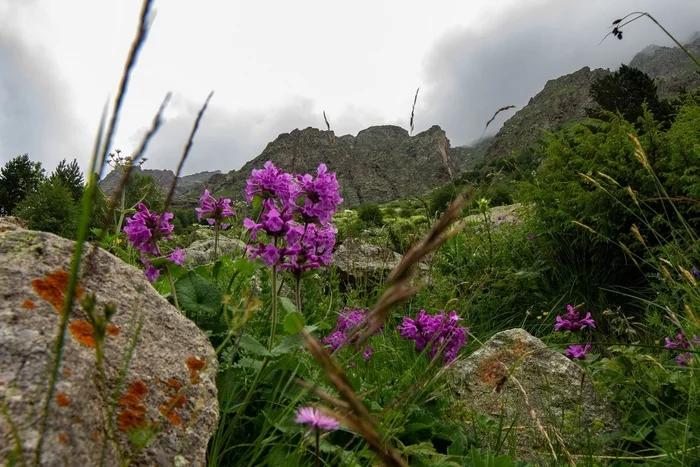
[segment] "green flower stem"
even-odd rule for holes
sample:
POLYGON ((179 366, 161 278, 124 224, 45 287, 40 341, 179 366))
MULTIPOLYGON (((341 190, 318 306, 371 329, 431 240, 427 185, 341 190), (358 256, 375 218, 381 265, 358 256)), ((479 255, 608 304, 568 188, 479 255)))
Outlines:
POLYGON ((169 266, 166 266, 166 272, 170 286, 171 292, 174 302, 176 308, 180 311, 181 311, 173 279, 169 266))
POLYGON ((302 308, 301 291, 301 277, 295 277, 295 299, 296 303, 297 311, 301 312, 302 308))
POLYGON ((315 456, 315 467, 320 467, 320 430, 316 429, 315 432, 315 441, 316 445, 315 456))
POLYGON ((278 302, 277 279, 277 265, 272 266, 272 306, 271 327, 271 331, 269 340, 268 345, 268 350, 271 351, 273 347, 274 343, 274 339, 276 331, 277 318, 278 312, 278 302))
POLYGON ((214 227, 214 234, 215 232, 214 241, 214 260, 216 261, 218 258, 218 247, 219 227, 219 222, 218 218, 215 222, 214 227))

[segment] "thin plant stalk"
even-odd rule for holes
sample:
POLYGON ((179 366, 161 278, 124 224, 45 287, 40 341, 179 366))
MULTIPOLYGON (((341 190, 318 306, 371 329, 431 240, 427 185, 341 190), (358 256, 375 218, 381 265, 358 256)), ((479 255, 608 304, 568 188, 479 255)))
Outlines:
POLYGON ((276 331, 277 318, 278 312, 278 301, 277 278, 277 265, 272 266, 272 285, 271 283, 272 291, 272 302, 271 325, 271 329, 270 336, 268 344, 268 350, 271 351, 273 347, 274 343, 274 339, 276 331))
POLYGON ((301 287, 301 277, 295 277, 295 303, 298 311, 302 311, 301 287))
POLYGON ((316 429, 318 430, 315 430, 315 467, 320 467, 320 430, 316 429))
POLYGON ((217 218, 214 225, 214 260, 216 261, 218 258, 218 247, 219 227, 219 221, 217 218))
POLYGON ((169 265, 166 265, 166 275, 167 275, 170 286, 171 292, 174 302, 175 307, 180 311, 181 311, 175 287, 173 278, 170 269, 169 265))

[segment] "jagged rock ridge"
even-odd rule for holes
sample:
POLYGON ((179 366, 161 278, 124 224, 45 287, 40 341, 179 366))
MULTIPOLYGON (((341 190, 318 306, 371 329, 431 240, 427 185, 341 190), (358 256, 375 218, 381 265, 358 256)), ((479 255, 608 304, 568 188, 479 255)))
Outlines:
MULTIPOLYGON (((696 71, 696 66, 679 47, 665 47, 654 45, 650 45, 634 56, 630 62, 630 66, 641 70, 654 79, 658 87, 658 93, 662 98, 671 97, 685 90, 690 90, 700 87, 700 75, 696 71)), ((696 32, 690 42, 683 45, 696 57, 700 56, 700 32, 696 32)))
POLYGON ((268 159, 287 172, 315 174, 319 163, 325 163, 330 171, 336 172, 344 199, 343 208, 351 208, 367 202, 382 203, 403 197, 422 194, 448 181, 457 174, 475 163, 464 148, 452 148, 444 131, 438 125, 412 137, 405 129, 389 125, 371 127, 361 131, 356 136, 348 135, 337 137, 331 142, 332 132, 311 128, 284 133, 268 145, 259 156, 245 164, 240 170, 230 172, 225 178, 220 176, 209 180, 209 186, 216 194, 229 196, 235 199, 243 199, 246 179, 254 168, 261 168, 268 159))
POLYGON ((517 112, 504 123, 486 152, 485 159, 510 156, 514 151, 527 147, 543 136, 543 131, 552 131, 565 122, 586 117, 586 109, 595 106, 590 93, 592 82, 612 72, 602 69, 592 70, 588 67, 584 67, 576 72, 548 81, 541 92, 531 98, 527 105, 517 112))
MULTIPOLYGON (((586 117, 586 108, 596 107, 590 95, 591 84, 597 79, 612 72, 602 69, 591 70, 587 66, 576 72, 548 81, 543 90, 531 99, 527 105, 513 115, 498 132, 486 152, 485 159, 489 160, 500 157, 506 157, 533 144, 547 131, 555 130, 561 124, 586 117)), ((671 97, 684 90, 691 90, 700 87, 700 77, 693 62, 678 47, 665 47, 650 45, 634 56, 629 65, 646 73, 656 81, 660 97, 665 98, 671 97)), ((690 52, 696 56, 700 55, 700 33, 696 33, 686 46, 690 52)))
MULTIPOLYGON (((201 192, 207 185, 211 178, 222 173, 218 170, 216 171, 206 171, 180 177, 175 191, 175 195, 181 195, 191 190, 198 190, 201 192)), ((153 176, 158 186, 162 191, 167 193, 176 175, 170 170, 144 169, 140 167, 134 167, 134 173, 153 176)), ((116 170, 109 173, 104 179, 100 181, 100 186, 105 193, 109 195, 113 194, 120 184, 122 173, 116 170)))

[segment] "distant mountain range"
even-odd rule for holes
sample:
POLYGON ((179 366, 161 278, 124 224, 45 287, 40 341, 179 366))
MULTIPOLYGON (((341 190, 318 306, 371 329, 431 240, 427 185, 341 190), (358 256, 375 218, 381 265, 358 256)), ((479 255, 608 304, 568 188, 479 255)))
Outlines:
MULTIPOLYGON (((308 128, 281 134, 265 148, 263 152, 240 169, 224 174, 219 171, 198 173, 180 178, 177 185, 175 205, 195 206, 203 189, 207 188, 218 196, 227 196, 237 200, 244 199, 245 180, 254 168, 261 168, 268 159, 288 172, 314 174, 319 163, 324 162, 330 170, 337 173, 345 208, 352 208, 364 203, 384 203, 398 198, 419 195, 445 183, 461 172, 471 168, 481 161, 507 156, 536 142, 547 131, 552 131, 563 124, 586 116, 585 109, 595 106, 590 94, 591 83, 612 71, 585 67, 576 72, 548 81, 542 90, 508 120, 493 138, 483 140, 475 147, 452 147, 444 131, 438 125, 411 137, 405 129, 394 126, 372 126, 353 135, 337 136, 331 131, 308 128)), ((661 97, 670 97, 682 91, 700 87, 700 76, 695 71, 694 65, 680 49, 650 45, 634 56, 629 65, 645 72, 655 80, 661 97)), ((142 173, 154 176, 159 186, 166 192, 175 177, 172 171, 140 169, 142 173)), ((106 193, 111 194, 118 186, 120 174, 113 172, 99 183, 106 193)), ((700 33, 696 33, 686 47, 696 56, 700 55, 700 33)))

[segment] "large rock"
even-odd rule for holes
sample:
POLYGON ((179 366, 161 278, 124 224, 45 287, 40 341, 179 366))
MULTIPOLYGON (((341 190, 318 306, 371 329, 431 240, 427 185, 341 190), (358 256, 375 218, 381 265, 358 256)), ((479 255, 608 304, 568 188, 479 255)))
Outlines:
MULTIPOLYGON (((522 329, 511 329, 496 334, 469 357, 455 362, 449 373, 450 385, 461 399, 460 404, 469 411, 487 415, 497 420, 503 416, 503 430, 512 427, 514 443, 505 443, 504 450, 514 447, 520 458, 541 460, 551 454, 547 441, 532 415, 534 413, 557 452, 561 452, 558 434, 570 453, 586 453, 586 443, 600 441, 600 436, 612 433, 619 428, 616 412, 594 388, 591 381, 581 366, 559 353, 549 349, 545 344, 522 329)), ((468 423, 474 419, 467 415, 464 420, 468 423)))
MULTIPOLYGON (((185 264, 189 267, 197 266, 210 263, 216 259, 214 255, 214 248, 215 240, 211 237, 210 239, 196 240, 185 249, 186 253, 185 264)), ((219 236, 217 253, 219 257, 226 255, 231 255, 243 252, 246 248, 245 242, 237 239, 219 236)))
MULTIPOLYGON (((96 369, 95 338, 82 305, 76 303, 69 317, 55 391, 50 401, 47 426, 41 451, 41 466, 97 466, 103 454, 106 466, 122 465, 127 458, 131 465, 204 465, 207 444, 217 425, 218 407, 215 379, 218 365, 214 350, 202 332, 155 291, 141 272, 103 250, 88 245, 81 272, 76 297, 79 301, 94 294, 100 315, 106 305, 113 305, 116 311, 109 324, 104 342, 104 381, 96 369), (133 441, 146 439, 149 432, 155 437, 139 451, 133 441)), ((31 463, 36 453, 49 378, 55 356, 54 347, 75 243, 52 234, 25 230, 0 221, 0 402, 9 417, 0 417, 0 464, 6 465, 11 457, 31 463)))
MULTIPOLYGON (((400 263, 402 256, 398 253, 384 247, 367 243, 355 238, 348 238, 336 250, 333 255, 333 264, 340 272, 344 282, 355 282, 359 280, 368 281, 376 280, 381 281, 400 263)), ((417 275, 420 281, 425 281, 429 272, 429 266, 422 262, 417 265, 417 275)))

